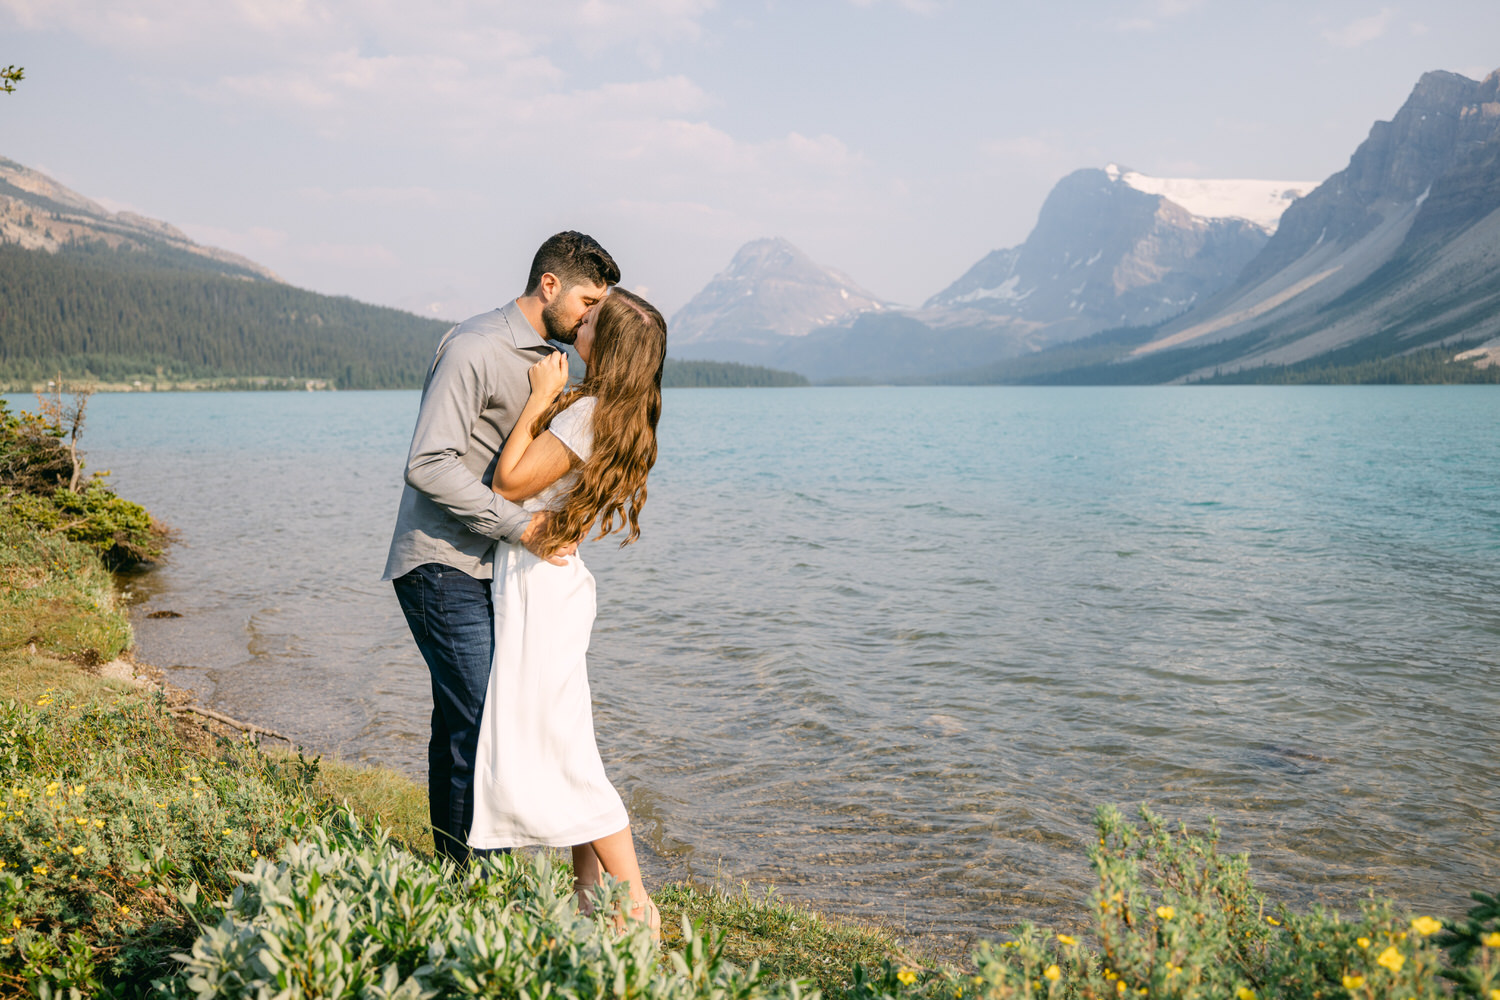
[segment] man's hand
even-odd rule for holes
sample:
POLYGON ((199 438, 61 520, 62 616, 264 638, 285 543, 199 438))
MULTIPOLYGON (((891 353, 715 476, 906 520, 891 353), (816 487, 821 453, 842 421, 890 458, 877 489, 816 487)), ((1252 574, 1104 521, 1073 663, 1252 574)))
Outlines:
POLYGON ((576 554, 578 546, 576 542, 566 544, 549 553, 536 548, 536 542, 543 532, 551 513, 543 511, 534 515, 520 538, 521 543, 537 557, 555 565, 566 565, 566 557, 576 554))

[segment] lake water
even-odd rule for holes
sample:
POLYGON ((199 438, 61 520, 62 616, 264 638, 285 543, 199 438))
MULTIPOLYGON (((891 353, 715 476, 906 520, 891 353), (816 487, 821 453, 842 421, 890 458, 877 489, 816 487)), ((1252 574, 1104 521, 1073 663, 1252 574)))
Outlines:
MULTIPOLYGON (((1026 918, 1076 925, 1091 884, 1085 854, 1095 805, 1141 803, 1196 823, 1217 815, 1229 848, 1245 851, 1273 899, 1352 906, 1372 891, 1449 915, 1463 910, 1469 889, 1495 889, 1500 868, 1500 392, 1480 387, 1358 388, 896 388, 668 391, 641 543, 585 546, 601 595, 590 662, 601 751, 645 841, 647 876, 743 879, 836 912, 887 919, 935 944, 955 948, 1026 918)), ((426 672, 381 573, 417 398, 416 393, 97 395, 84 441, 91 465, 181 533, 167 565, 139 579, 138 651, 216 708, 294 735, 312 749, 423 774, 430 702, 426 672), (183 618, 146 621, 143 612, 166 609, 183 618)))

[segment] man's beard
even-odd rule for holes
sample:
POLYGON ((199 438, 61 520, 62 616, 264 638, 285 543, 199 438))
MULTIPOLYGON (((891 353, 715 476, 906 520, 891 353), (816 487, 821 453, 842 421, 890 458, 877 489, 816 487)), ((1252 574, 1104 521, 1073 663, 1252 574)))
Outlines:
POLYGON ((581 320, 570 327, 564 325, 561 315, 562 300, 559 296, 559 299, 545 307, 542 313, 542 319, 547 339, 569 345, 575 342, 578 328, 581 324, 581 320))

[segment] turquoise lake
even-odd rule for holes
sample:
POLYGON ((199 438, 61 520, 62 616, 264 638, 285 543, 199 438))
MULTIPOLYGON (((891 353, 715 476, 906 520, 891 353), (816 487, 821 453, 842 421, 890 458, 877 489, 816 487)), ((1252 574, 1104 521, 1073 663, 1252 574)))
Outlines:
MULTIPOLYGON (((640 544, 588 543, 582 553, 599 580, 599 613, 589 660, 601 752, 635 819, 649 877, 748 880, 834 912, 889 919, 910 934, 953 949, 1026 918, 1079 927, 1091 882, 1085 855, 1096 805, 1141 803, 1198 826, 1217 816, 1228 848, 1245 851, 1271 899, 1353 908, 1372 891, 1414 908, 1456 915, 1471 889, 1495 889, 1500 866, 1500 392, 1484 387, 864 388, 668 391, 640 544)), ((179 532, 167 564, 132 580, 139 654, 217 709, 292 734, 310 749, 423 774, 430 702, 426 672, 381 574, 418 395, 394 393, 103 394, 91 400, 84 444, 89 464, 179 532)))

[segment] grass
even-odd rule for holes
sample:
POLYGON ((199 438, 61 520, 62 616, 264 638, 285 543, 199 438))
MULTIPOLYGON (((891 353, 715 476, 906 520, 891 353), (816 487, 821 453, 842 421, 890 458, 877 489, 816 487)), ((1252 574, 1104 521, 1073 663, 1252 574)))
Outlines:
POLYGON ((114 659, 130 645, 131 635, 127 616, 114 602, 112 578, 92 549, 55 534, 42 534, 12 522, 0 522, 0 651, 32 647, 51 656, 93 665, 114 659))

